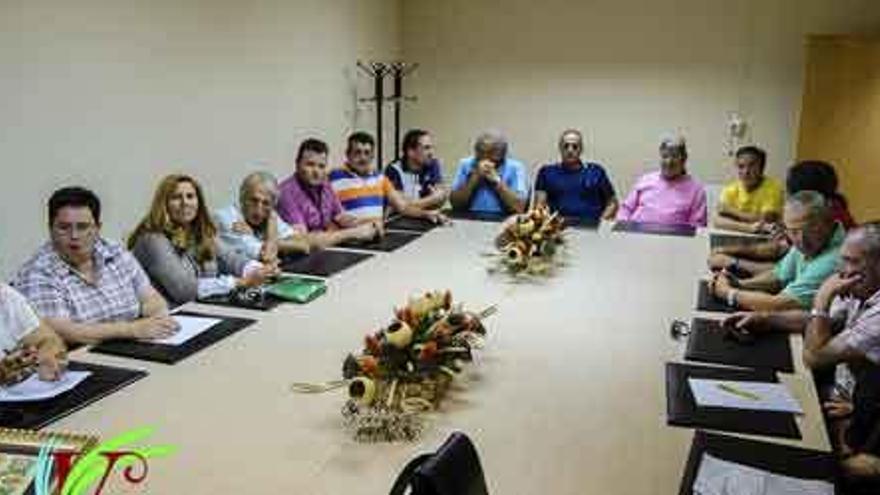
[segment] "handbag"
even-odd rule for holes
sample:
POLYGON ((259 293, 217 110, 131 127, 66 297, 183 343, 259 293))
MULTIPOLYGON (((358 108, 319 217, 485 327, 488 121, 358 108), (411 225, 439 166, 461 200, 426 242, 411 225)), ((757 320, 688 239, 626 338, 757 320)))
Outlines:
POLYGON ((409 462, 398 476, 389 495, 403 495, 407 493, 414 495, 488 495, 484 475, 477 452, 473 444, 465 434, 460 432, 453 432, 435 453, 420 455, 409 462))

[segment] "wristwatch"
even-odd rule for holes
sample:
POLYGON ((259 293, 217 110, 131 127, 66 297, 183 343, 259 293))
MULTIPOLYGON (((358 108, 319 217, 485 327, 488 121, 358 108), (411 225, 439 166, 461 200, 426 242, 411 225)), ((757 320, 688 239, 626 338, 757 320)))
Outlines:
POLYGON ((830 318, 830 314, 828 311, 816 308, 812 308, 810 312, 810 319, 819 318, 831 319, 830 318))
POLYGON ((730 289, 727 294, 727 305, 732 308, 736 307, 737 303, 737 295, 738 291, 735 289, 730 289))

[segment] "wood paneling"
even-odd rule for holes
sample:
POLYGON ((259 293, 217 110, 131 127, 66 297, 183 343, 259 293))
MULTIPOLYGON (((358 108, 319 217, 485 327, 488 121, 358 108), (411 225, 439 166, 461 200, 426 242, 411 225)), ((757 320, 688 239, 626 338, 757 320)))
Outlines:
POLYGON ((859 222, 880 218, 880 94, 880 39, 855 36, 815 36, 809 38, 807 46, 806 71, 798 150, 799 159, 821 159, 829 161, 836 166, 841 182, 841 190, 849 199, 852 212, 859 222))

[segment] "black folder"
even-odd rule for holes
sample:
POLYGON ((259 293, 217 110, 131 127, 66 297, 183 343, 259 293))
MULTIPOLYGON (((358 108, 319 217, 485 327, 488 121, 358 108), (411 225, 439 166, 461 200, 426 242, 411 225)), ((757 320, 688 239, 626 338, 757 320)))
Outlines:
POLYGON ((742 369, 699 366, 677 363, 666 363, 667 424, 682 427, 700 428, 796 439, 802 438, 792 413, 715 407, 698 407, 686 379, 691 378, 769 382, 777 383, 778 379, 774 371, 767 369, 742 369))
POLYGON ((500 212, 481 212, 465 210, 452 210, 443 212, 452 219, 492 222, 502 222, 512 214, 500 212))
POLYGON ((737 309, 727 305, 726 302, 720 300, 712 294, 710 293, 708 281, 704 280, 699 281, 698 289, 696 309, 702 311, 729 313, 734 313, 737 309))
POLYGON ((771 238, 767 237, 755 236, 750 236, 730 234, 710 234, 710 247, 712 248, 725 247, 735 245, 749 246, 761 244, 768 242, 771 238))
POLYGON ((695 237, 697 228, 692 225, 686 224, 667 224, 643 222, 617 221, 613 227, 612 231, 658 235, 688 237, 695 237))
POLYGON ((753 368, 767 368, 787 373, 793 373, 794 369, 789 334, 780 332, 775 332, 755 334, 752 342, 742 343, 729 336, 727 330, 721 327, 721 322, 697 318, 692 321, 685 358, 689 360, 753 368))
POLYGON ((377 239, 369 241, 349 241, 339 244, 338 247, 384 252, 391 252, 419 238, 422 234, 414 232, 388 231, 381 237, 377 239))
POLYGON ((577 217, 564 217, 566 227, 578 229, 589 230, 597 230, 601 223, 601 220, 597 218, 577 217))
POLYGON ((417 232, 427 232, 437 227, 439 225, 427 219, 398 216, 388 220, 385 225, 385 230, 397 230, 417 232))
POLYGON ((374 255, 368 253, 344 251, 321 250, 310 254, 293 257, 286 257, 281 260, 281 270, 286 273, 291 273, 321 277, 329 277, 361 262, 374 255))
POLYGON ((182 311, 174 314, 184 316, 192 316, 221 319, 221 321, 210 328, 180 345, 175 346, 134 340, 115 340, 103 342, 91 348, 92 352, 114 355, 169 364, 173 364, 253 324, 255 320, 242 318, 224 317, 186 311, 182 311))
POLYGON ((40 429, 93 403, 146 376, 146 371, 77 362, 70 362, 67 369, 75 371, 90 371, 94 373, 73 389, 51 399, 30 402, 0 403, 0 428, 40 429))
POLYGON ((682 478, 678 495, 692 495, 695 482, 703 455, 708 454, 719 459, 785 476, 808 480, 819 480, 833 483, 837 474, 836 462, 832 454, 823 452, 705 432, 696 430, 682 478))

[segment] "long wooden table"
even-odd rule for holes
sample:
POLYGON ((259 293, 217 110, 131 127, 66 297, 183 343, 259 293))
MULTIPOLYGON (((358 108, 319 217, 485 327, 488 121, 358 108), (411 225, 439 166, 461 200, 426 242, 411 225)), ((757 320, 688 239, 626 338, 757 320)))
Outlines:
MULTIPOLYGON (((259 323, 176 365, 168 366, 80 352, 75 359, 149 369, 150 377, 57 423, 53 428, 100 433, 104 438, 147 424, 158 430, 149 443, 178 445, 175 456, 151 462, 146 494, 385 494, 404 463, 418 453, 434 450, 452 430, 463 430, 477 443, 492 494, 672 494, 677 490, 693 431, 665 425, 664 362, 682 359, 683 344, 669 337, 671 320, 692 318, 698 279, 706 274, 707 232, 684 238, 613 233, 607 223, 597 231, 569 231, 570 262, 556 277, 535 283, 512 283, 507 276, 487 274, 485 257, 499 225, 458 220, 452 227, 437 229, 398 251, 377 256, 330 279, 328 294, 305 306, 284 305, 269 314, 193 305, 206 312, 259 318, 259 323), (500 312, 486 321, 490 335, 479 363, 469 368, 417 443, 357 444, 341 426, 342 391, 320 395, 295 395, 288 388, 293 381, 320 381, 340 378, 342 359, 361 345, 364 334, 389 322, 393 308, 415 292, 446 288, 473 310, 497 303, 500 312)), ((782 376, 807 411, 798 421, 803 441, 770 440, 826 451, 829 447, 812 383, 800 362, 800 339, 793 338, 797 373, 782 376)))

